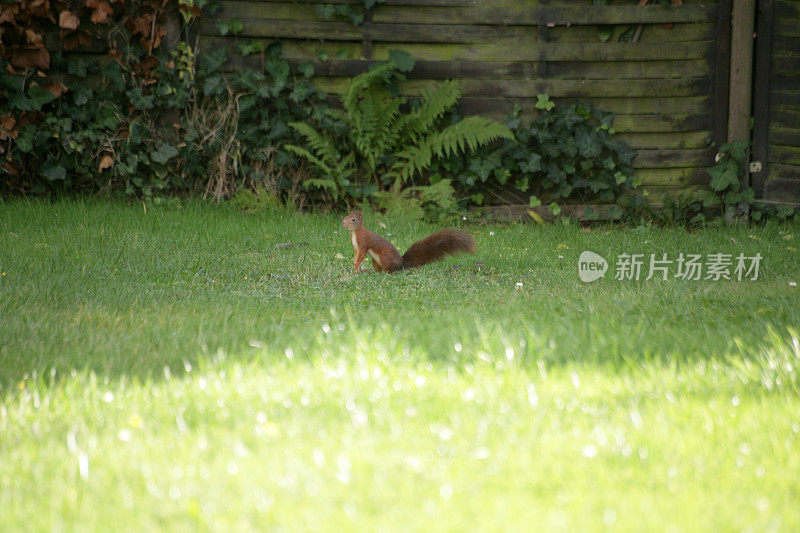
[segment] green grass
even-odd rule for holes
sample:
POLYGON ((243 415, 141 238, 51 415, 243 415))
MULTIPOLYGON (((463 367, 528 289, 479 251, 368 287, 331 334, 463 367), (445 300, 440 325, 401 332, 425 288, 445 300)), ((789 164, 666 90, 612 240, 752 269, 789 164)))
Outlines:
MULTIPOLYGON (((75 530, 376 530, 797 530, 800 526, 800 302, 797 225, 707 229, 594 227, 588 232, 574 225, 465 226, 477 237, 478 252, 400 274, 351 274, 352 249, 338 217, 275 212, 252 215, 199 203, 148 205, 74 201, 54 203, 11 201, 0 207, 0 531, 75 530), (577 257, 586 248, 612 259, 622 253, 743 253, 764 256, 758 281, 616 281, 612 275, 587 285, 577 279, 577 257), (309 243, 278 250, 280 242, 309 243)), ((419 224, 396 224, 383 229, 369 216, 365 222, 403 248, 436 228, 419 224)))

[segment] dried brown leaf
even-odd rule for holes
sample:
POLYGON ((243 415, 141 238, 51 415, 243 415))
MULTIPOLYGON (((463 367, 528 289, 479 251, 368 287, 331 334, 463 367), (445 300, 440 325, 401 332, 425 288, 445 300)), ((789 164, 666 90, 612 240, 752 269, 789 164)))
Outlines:
POLYGON ((68 10, 64 10, 59 15, 59 26, 64 29, 77 30, 79 24, 79 20, 77 16, 68 10))

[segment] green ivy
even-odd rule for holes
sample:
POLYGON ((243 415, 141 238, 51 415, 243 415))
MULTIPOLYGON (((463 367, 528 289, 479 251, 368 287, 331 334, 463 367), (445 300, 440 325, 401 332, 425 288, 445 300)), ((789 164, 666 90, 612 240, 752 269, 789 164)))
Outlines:
POLYGON ((434 176, 450 177, 461 191, 471 195, 474 202, 480 203, 487 193, 500 190, 515 191, 527 197, 542 198, 549 202, 567 199, 613 201, 637 188, 641 183, 634 175, 632 165, 636 152, 623 141, 616 139, 613 124, 614 114, 598 110, 594 112, 589 104, 576 103, 568 106, 557 105, 546 95, 538 95, 535 107, 539 114, 527 124, 522 124, 519 105, 505 120, 506 125, 514 134, 514 138, 490 145, 475 152, 446 159, 430 167, 434 176))
POLYGON ((750 186, 742 187, 743 180, 748 153, 748 143, 744 141, 737 141, 732 143, 722 145, 717 156, 717 162, 708 172, 710 179, 709 188, 681 193, 676 199, 667 194, 662 195, 663 208, 655 212, 659 220, 673 224, 697 225, 707 223, 718 224, 724 221, 731 223, 744 220, 748 217, 755 223, 769 219, 783 220, 800 217, 800 208, 770 205, 763 201, 756 200, 754 191, 750 186))

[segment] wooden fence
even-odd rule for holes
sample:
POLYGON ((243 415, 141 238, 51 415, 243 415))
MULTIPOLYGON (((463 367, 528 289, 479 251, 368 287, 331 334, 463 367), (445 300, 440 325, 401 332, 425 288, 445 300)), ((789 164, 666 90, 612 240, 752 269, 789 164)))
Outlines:
MULTIPOLYGON (((221 0, 218 14, 199 23, 200 49, 224 47, 234 50, 238 42, 260 39, 284 41, 284 55, 296 64, 312 60, 317 74, 313 81, 333 94, 344 89, 348 77, 363 71, 372 62, 386 59, 391 48, 409 51, 418 61, 403 91, 412 96, 431 81, 452 78, 460 80, 463 93, 460 110, 468 114, 480 114, 500 118, 518 104, 528 113, 540 92, 560 102, 584 101, 617 114, 614 126, 623 138, 640 152, 633 165, 651 194, 674 193, 709 181, 704 169, 714 162, 715 147, 726 139, 730 44, 731 0, 712 2, 685 1, 682 6, 634 5, 631 1, 595 7, 589 0, 390 0, 364 13, 364 22, 360 27, 342 19, 325 21, 317 14, 317 1, 221 0), (236 36, 221 36, 216 22, 237 18, 245 28, 236 36), (642 23, 642 30, 638 42, 618 42, 621 33, 642 23), (614 24, 613 35, 604 43, 598 39, 598 24, 614 24)), ((258 65, 259 59, 231 53, 230 68, 258 65)), ((332 0, 359 9, 362 4, 349 0, 332 0)))
POLYGON ((753 187, 760 197, 776 202, 800 203, 800 0, 761 0, 759 4, 759 18, 756 63, 756 85, 755 89, 753 158, 760 170, 752 174, 753 187))

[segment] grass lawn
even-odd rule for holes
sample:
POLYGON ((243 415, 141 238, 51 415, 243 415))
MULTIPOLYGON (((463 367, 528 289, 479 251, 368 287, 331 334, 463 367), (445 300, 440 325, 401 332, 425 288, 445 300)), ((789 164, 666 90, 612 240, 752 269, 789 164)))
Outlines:
MULTIPOLYGON (((152 205, 73 201, 53 203, 9 201, 0 210, 0 531, 83 530, 450 530, 797 531, 800 527, 800 318, 800 225, 701 230, 596 227, 587 232, 574 225, 465 226, 477 236, 478 252, 400 274, 351 273, 352 248, 338 216, 267 213, 252 215, 199 203, 152 205), (614 280, 613 259, 624 253, 677 257, 681 253, 763 255, 758 280, 690 281, 676 278, 633 281, 614 280), (613 263, 605 278, 586 285, 578 279, 577 260, 582 250, 593 250, 613 263), (276 249, 283 242, 309 244, 276 249)), ((436 228, 420 224, 391 224, 384 230, 367 214, 365 223, 403 248, 436 228)))

